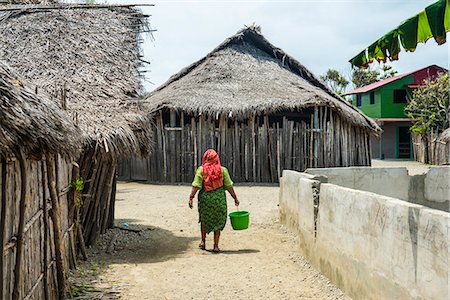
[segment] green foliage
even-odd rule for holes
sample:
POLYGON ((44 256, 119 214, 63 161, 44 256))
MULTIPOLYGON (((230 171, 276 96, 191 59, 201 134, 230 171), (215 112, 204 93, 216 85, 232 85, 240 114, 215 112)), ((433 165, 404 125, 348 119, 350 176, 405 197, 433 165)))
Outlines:
POLYGON ((377 69, 373 70, 369 68, 365 70, 359 69, 355 69, 352 74, 351 79, 352 83, 354 84, 356 88, 362 87, 394 76, 399 72, 393 70, 392 66, 384 65, 381 69, 377 69))
POLYGON ((98 271, 99 267, 98 263, 94 262, 93 264, 92 262, 91 269, 94 273, 95 272, 98 271))
POLYGON ((411 128, 411 131, 415 134, 420 134, 432 132, 441 132, 450 127, 449 113, 450 111, 449 103, 450 93, 450 83, 448 74, 441 74, 434 80, 424 82, 425 87, 415 90, 411 100, 405 109, 407 116, 412 119, 414 124, 411 128))
POLYGON ((79 295, 79 289, 76 287, 72 287, 71 286, 70 293, 71 298, 78 297, 79 295))
POLYGON ((393 66, 383 65, 383 67, 381 69, 382 73, 379 75, 379 79, 382 80, 393 77, 399 72, 397 71, 396 71, 391 67, 393 66))
POLYGON ((376 82, 378 81, 379 72, 375 70, 371 70, 369 69, 365 70, 359 69, 357 69, 353 71, 351 80, 355 87, 355 88, 359 88, 376 82))
POLYGON ((342 75, 341 75, 339 71, 332 69, 328 69, 325 75, 320 75, 320 79, 324 81, 328 87, 338 94, 342 94, 345 90, 347 86, 349 83, 347 79, 342 75))
POLYGON ((79 178, 75 180, 70 183, 70 187, 75 190, 78 191, 82 191, 84 186, 84 182, 82 178, 79 178))

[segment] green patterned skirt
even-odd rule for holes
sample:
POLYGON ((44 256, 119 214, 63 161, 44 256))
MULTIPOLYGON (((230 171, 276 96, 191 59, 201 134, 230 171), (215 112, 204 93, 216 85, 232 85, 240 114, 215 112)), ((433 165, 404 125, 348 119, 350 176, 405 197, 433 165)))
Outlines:
POLYGON ((213 191, 205 192, 204 190, 200 190, 198 198, 199 223, 203 224, 206 231, 208 233, 220 230, 221 232, 224 228, 227 220, 227 206, 225 189, 223 186, 213 191))

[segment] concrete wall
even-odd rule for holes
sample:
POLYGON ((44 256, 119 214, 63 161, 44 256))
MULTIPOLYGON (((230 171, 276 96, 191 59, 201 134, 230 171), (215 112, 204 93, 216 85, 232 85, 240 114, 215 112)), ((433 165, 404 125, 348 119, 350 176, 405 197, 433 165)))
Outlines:
POLYGON ((442 208, 447 208, 447 211, 449 211, 450 203, 450 166, 440 166, 431 168, 427 173, 424 180, 424 197, 426 201, 433 202, 438 206, 442 206, 442 208))
POLYGON ((322 182, 313 178, 301 177, 291 171, 284 171, 280 186, 280 219, 295 232, 299 233, 300 251, 315 267, 350 296, 356 299, 449 299, 449 246, 450 214, 393 198, 322 182))
POLYGON ((345 187, 374 193, 407 201, 413 203, 423 205, 432 208, 450 212, 450 166, 441 166, 437 167, 432 167, 426 174, 413 175, 409 175, 407 169, 403 167, 389 168, 356 167, 340 168, 326 168, 308 169, 304 172, 314 175, 322 175, 330 183, 345 187))
POLYGON ((381 126, 383 130, 382 137, 381 135, 382 143, 382 154, 384 154, 384 158, 388 159, 397 158, 396 155, 396 143, 397 137, 396 130, 396 126, 390 123, 385 123, 385 124, 381 126))
POLYGON ((305 172, 309 174, 318 175, 322 175, 328 178, 328 182, 334 184, 341 186, 359 190, 371 192, 404 200, 408 200, 409 182, 410 180, 407 169, 403 167, 395 168, 384 168, 362 167, 350 167, 346 168, 327 168, 307 169, 305 172))

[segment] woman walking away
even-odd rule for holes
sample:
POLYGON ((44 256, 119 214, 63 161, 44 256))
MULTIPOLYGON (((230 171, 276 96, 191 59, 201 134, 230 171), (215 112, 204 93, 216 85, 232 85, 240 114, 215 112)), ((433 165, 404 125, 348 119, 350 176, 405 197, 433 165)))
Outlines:
POLYGON ((214 150, 210 149, 205 152, 203 157, 202 166, 197 169, 192 185, 192 190, 189 199, 189 207, 193 209, 193 199, 199 189, 198 200, 199 222, 201 224, 201 241, 198 247, 205 251, 205 242, 207 233, 214 232, 214 245, 213 252, 219 253, 219 240, 221 231, 224 229, 227 218, 227 212, 226 193, 226 189, 234 199, 235 205, 239 205, 238 199, 233 188, 233 183, 229 175, 227 168, 221 166, 218 154, 214 150))

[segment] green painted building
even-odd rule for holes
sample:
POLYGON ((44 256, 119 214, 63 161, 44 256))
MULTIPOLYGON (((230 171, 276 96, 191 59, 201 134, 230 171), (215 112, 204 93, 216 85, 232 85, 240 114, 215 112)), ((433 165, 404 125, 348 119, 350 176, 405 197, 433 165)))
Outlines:
POLYGON ((411 125, 411 120, 407 118, 404 109, 408 102, 413 90, 421 87, 425 79, 436 77, 440 72, 448 72, 447 70, 436 65, 432 65, 415 71, 399 75, 356 89, 345 94, 346 95, 351 95, 352 105, 358 108, 365 114, 375 120, 383 130, 383 132, 380 138, 372 138, 372 157, 382 159, 386 158, 391 159, 412 159, 413 153, 412 149, 411 136, 409 129, 411 125))

